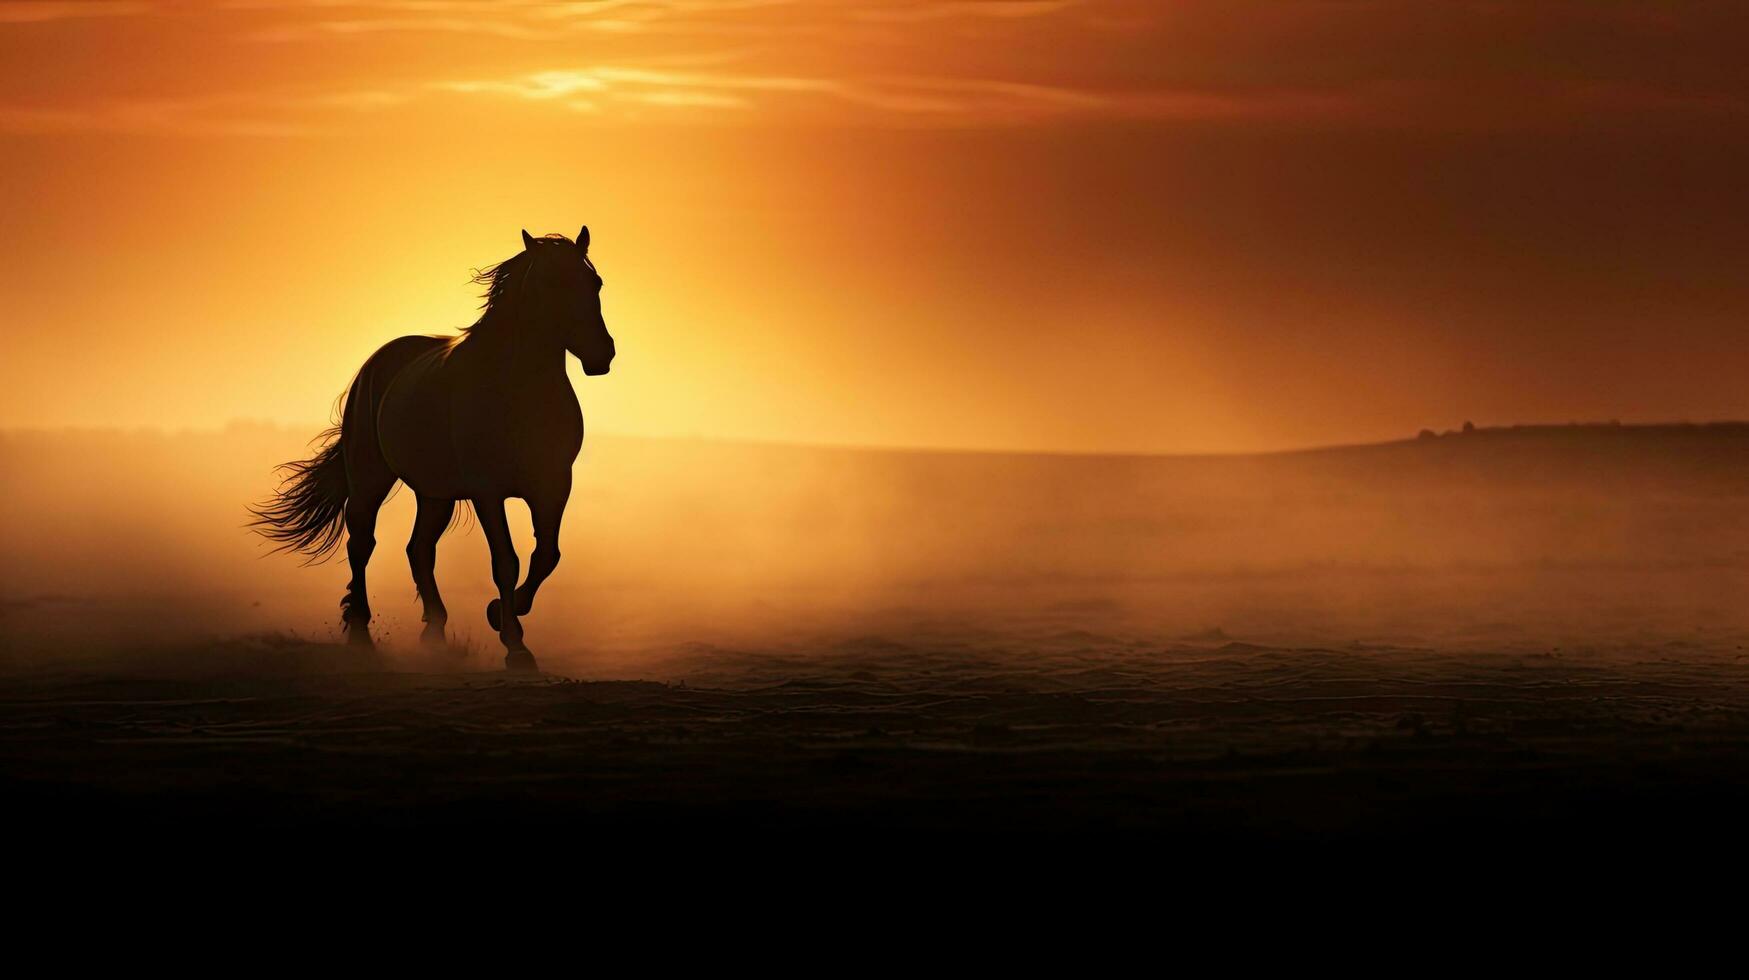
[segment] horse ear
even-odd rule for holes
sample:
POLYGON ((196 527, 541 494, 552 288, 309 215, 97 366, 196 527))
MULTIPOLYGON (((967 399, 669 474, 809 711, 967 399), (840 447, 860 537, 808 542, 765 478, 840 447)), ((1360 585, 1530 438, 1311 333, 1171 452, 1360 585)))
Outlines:
POLYGON ((525 249, 531 249, 535 247, 535 241, 526 230, 522 230, 521 234, 525 249))
POLYGON ((590 234, 587 225, 583 225, 576 239, 576 245, 586 252, 589 246, 590 240, 590 234))

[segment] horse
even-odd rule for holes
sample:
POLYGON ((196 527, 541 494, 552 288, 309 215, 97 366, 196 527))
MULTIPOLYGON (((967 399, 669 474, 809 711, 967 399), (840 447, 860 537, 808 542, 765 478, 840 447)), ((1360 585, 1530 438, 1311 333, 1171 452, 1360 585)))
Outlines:
POLYGON ((522 231, 523 251, 475 274, 473 282, 486 288, 479 320, 452 336, 404 336, 387 343, 368 358, 336 406, 337 423, 317 437, 314 456, 281 466, 281 483, 265 503, 250 507, 251 527, 282 550, 306 556, 306 564, 323 562, 338 552, 343 536, 352 576, 340 604, 348 641, 370 645, 366 567, 374 549, 377 512, 399 480, 417 494, 417 516, 406 551, 422 610, 424 642, 442 644, 448 615, 435 580, 436 544, 456 515, 457 503, 472 506, 488 542, 497 597, 488 603, 486 617, 506 648, 506 670, 536 670, 536 661, 524 641, 520 617, 530 614, 537 592, 559 563, 559 532, 584 434, 582 413, 566 372, 566 352, 578 357, 587 376, 606 375, 617 352, 600 307, 601 278, 588 254, 589 230, 584 226, 575 241, 558 234, 536 238, 522 231), (508 527, 504 503, 513 496, 527 502, 536 539, 526 578, 518 587, 520 564, 508 527))

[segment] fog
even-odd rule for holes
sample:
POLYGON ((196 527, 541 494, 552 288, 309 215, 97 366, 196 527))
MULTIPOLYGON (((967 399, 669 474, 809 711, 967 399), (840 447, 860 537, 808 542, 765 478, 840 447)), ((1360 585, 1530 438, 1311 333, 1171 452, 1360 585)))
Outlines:
MULTIPOLYGON (((1133 644, 1266 642, 1361 650, 1370 645, 1539 651, 1631 644, 1699 644, 1733 649, 1749 628, 1741 597, 1749 580, 1749 425, 1527 428, 1446 434, 1382 445, 1261 456, 1117 457, 879 451, 590 436, 561 538, 564 559, 524 624, 541 663, 580 673, 623 670, 718 648, 828 655, 840 643, 902 636, 907 643, 969 643, 1026 657, 1029 639, 1086 635, 1133 644)), ((348 576, 344 561, 306 567, 247 533, 245 507, 272 489, 274 464, 303 455, 308 433, 241 423, 216 432, 18 431, 0 435, 0 632, 8 662, 27 665, 127 645, 267 635, 339 640, 338 601, 348 576)), ((461 668, 489 667, 499 654, 482 612, 492 590, 483 535, 467 522, 442 539, 438 570, 461 668)), ((385 507, 369 579, 377 639, 385 649, 413 648, 420 619, 403 552, 415 502, 403 487, 385 507)), ((524 560, 530 549, 526 508, 510 511, 524 560)))

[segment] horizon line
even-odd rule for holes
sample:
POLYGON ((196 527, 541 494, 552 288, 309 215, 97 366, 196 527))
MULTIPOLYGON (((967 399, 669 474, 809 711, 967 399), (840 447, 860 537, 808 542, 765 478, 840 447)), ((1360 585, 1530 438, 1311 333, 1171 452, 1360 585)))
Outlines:
MULTIPOLYGON (((1207 451, 1038 449, 809 441, 733 436, 635 434, 610 430, 592 432, 595 437, 618 441, 687 442, 783 449, 872 453, 1097 458, 1232 458, 1276 456, 1384 447, 1475 435, 1573 430, 1633 430, 1749 427, 1747 419, 1722 418, 1697 421, 1687 419, 1625 423, 1621 420, 1513 423, 1500 425, 1474 426, 1466 422, 1462 428, 1441 430, 1422 428, 1412 435, 1368 441, 1337 442, 1264 450, 1207 451)), ((278 420, 237 417, 218 425, 173 427, 151 424, 103 424, 48 426, 0 425, 0 438, 24 435, 154 435, 165 436, 218 435, 235 430, 254 428, 295 434, 305 430, 303 425, 278 420)))

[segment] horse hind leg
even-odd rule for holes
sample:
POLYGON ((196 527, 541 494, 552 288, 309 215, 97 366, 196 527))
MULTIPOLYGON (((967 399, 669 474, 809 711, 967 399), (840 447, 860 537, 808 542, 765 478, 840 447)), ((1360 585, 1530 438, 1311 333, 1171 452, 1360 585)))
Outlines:
MULTIPOLYGON (((367 566, 375 546, 375 530, 379 508, 394 485, 394 476, 387 474, 385 467, 382 473, 369 473, 366 479, 353 481, 344 512, 348 540, 347 551, 352 577, 341 601, 342 618, 350 643, 369 646, 373 643, 368 629, 372 615, 368 599, 367 566)), ((351 467, 351 472, 356 474, 359 469, 351 467)))
POLYGON ((422 617, 425 625, 420 638, 428 644, 439 645, 444 644, 447 615, 435 578, 436 545, 446 529, 455 510, 455 501, 420 496, 414 526, 407 548, 407 553, 412 575, 423 609, 422 617))

